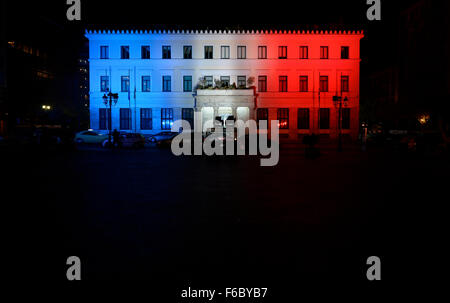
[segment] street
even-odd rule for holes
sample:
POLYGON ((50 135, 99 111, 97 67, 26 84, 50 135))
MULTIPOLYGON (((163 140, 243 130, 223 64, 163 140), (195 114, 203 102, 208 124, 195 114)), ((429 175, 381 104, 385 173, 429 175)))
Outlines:
POLYGON ((4 189, 11 194, 3 196, 2 202, 9 210, 11 236, 14 244, 12 265, 18 278, 30 270, 27 260, 33 257, 33 271, 42 270, 42 276, 51 280, 58 280, 65 275, 67 257, 74 255, 81 258, 83 280, 103 280, 168 279, 182 283, 187 280, 216 281, 229 277, 247 282, 283 280, 322 279, 365 280, 367 257, 375 255, 382 259, 384 279, 400 279, 415 257, 432 250, 432 237, 427 232, 438 213, 434 212, 442 197, 449 164, 448 157, 402 153, 389 153, 378 150, 361 151, 357 148, 347 148, 341 153, 331 150, 324 151, 318 159, 306 159, 303 149, 281 150, 279 164, 274 167, 259 167, 259 157, 174 157, 169 149, 147 148, 140 150, 81 149, 63 152, 41 151, 2 152, 2 162, 9 177, 4 189))

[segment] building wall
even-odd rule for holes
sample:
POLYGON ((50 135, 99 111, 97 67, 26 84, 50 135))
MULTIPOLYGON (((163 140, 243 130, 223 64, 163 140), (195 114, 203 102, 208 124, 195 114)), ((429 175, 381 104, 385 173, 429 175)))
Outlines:
POLYGON ((438 128, 438 117, 442 115, 448 115, 450 108, 448 100, 450 96, 450 22, 448 16, 450 9, 450 1, 428 0, 416 0, 400 12, 399 19, 399 101, 403 115, 407 123, 401 123, 404 129, 412 129, 411 125, 422 128, 417 120, 417 116, 427 113, 432 115, 431 124, 434 128, 438 128), (429 64, 433 62, 438 64, 429 64))
MULTIPOLYGON (((112 111, 113 129, 119 127, 119 109, 131 107, 132 116, 132 126, 136 125, 139 133, 139 108, 153 108, 153 130, 142 133, 160 132, 160 108, 174 108, 174 115, 181 117, 181 108, 194 108, 193 92, 183 92, 183 76, 192 75, 193 89, 202 76, 213 76, 215 80, 223 76, 230 76, 230 83, 237 83, 237 76, 255 77, 254 85, 258 87, 258 76, 267 75, 267 92, 258 92, 256 105, 251 110, 250 117, 256 117, 255 110, 259 108, 270 108, 270 118, 276 118, 277 108, 289 108, 289 120, 290 130, 280 130, 294 139, 300 133, 318 132, 319 82, 320 76, 328 76, 328 92, 320 92, 320 108, 330 108, 330 130, 323 130, 319 132, 335 136, 337 132, 337 112, 332 101, 333 95, 341 95, 340 82, 341 75, 349 76, 349 92, 341 94, 349 99, 348 106, 351 110, 351 130, 343 130, 356 138, 359 127, 359 110, 360 40, 364 35, 360 32, 298 32, 294 33, 248 32, 237 33, 199 32, 166 32, 104 32, 88 31, 85 36, 89 39, 90 75, 90 96, 91 128, 98 129, 99 109, 105 107, 102 101, 103 92, 100 91, 100 76, 110 76, 110 90, 119 93, 119 101, 112 111), (297 108, 309 108, 311 130, 297 130, 297 108), (130 75, 130 94, 121 91, 121 76, 130 75), (151 92, 142 92, 141 76, 151 76, 151 92), (162 76, 171 76, 172 92, 162 92, 162 76), (288 76, 288 92, 279 92, 279 76, 288 76), (308 92, 299 92, 299 76, 308 76, 308 92), (120 59, 120 46, 129 46, 131 59, 120 59), (150 59, 141 59, 141 45, 150 45, 150 59), (183 59, 183 45, 192 45, 192 59, 183 59), (164 45, 171 45, 171 59, 162 59, 162 49, 164 45), (100 59, 100 46, 109 46, 109 59, 100 59), (204 59, 204 46, 213 46, 213 59, 204 59), (221 59, 221 46, 230 46, 230 59, 221 59), (237 46, 246 46, 246 59, 237 59, 237 46), (258 46, 267 46, 267 59, 258 59, 258 46), (300 46, 308 46, 309 59, 299 59, 300 46), (329 59, 320 59, 320 46, 329 46, 329 59), (279 46, 287 46, 287 59, 279 59, 279 46), (349 59, 341 59, 341 46, 349 46, 349 59)), ((233 104, 232 96, 229 103, 233 104)))
POLYGON ((7 61, 6 54, 7 56, 6 47, 7 43, 6 38, 6 22, 5 18, 6 14, 6 6, 5 1, 1 1, 0 4, 0 66, 0 136, 6 136, 6 123, 7 119, 6 96, 7 90, 6 67, 7 61))

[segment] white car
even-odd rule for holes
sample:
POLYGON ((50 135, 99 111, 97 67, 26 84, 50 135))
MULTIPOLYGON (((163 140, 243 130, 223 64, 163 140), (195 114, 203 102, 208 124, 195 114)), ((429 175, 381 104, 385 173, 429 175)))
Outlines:
POLYGON ((85 130, 87 131, 82 131, 75 134, 75 136, 74 141, 79 144, 85 143, 94 144, 100 144, 103 146, 105 142, 105 139, 107 142, 108 138, 108 135, 102 134, 100 134, 92 130, 85 130))

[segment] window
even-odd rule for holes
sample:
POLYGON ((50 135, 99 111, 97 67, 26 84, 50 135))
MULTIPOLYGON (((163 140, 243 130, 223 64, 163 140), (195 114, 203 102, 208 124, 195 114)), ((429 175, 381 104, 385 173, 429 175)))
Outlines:
POLYGON ((258 46, 258 59, 267 59, 267 46, 258 46))
POLYGON ((204 49, 204 58, 207 59, 213 59, 213 46, 205 46, 204 49))
POLYGON ((282 92, 287 92, 288 90, 288 85, 287 78, 288 80, 287 76, 279 76, 279 91, 282 92))
POLYGON ((309 54, 308 53, 308 46, 300 46, 299 49, 299 58, 302 59, 308 59, 309 54))
POLYGON ((204 78, 206 87, 212 87, 213 85, 213 76, 205 76, 204 78))
POLYGON ((165 92, 171 92, 171 76, 163 76, 163 84, 162 91, 165 92))
POLYGON ((328 108, 320 108, 319 115, 320 125, 320 129, 329 129, 330 127, 330 109, 328 108))
POLYGON ((320 76, 320 80, 319 87, 320 92, 328 92, 328 76, 320 76))
POLYGON ((341 49, 341 59, 349 59, 349 47, 347 46, 342 46, 341 49))
POLYGON ((183 59, 192 59, 192 46, 183 46, 183 59))
POLYGON ((230 59, 230 47, 228 46, 221 46, 221 59, 230 59))
POLYGON ((192 76, 183 76, 183 91, 186 92, 191 92, 192 90, 192 76))
POLYGON ((140 111, 140 128, 143 130, 151 130, 152 128, 152 109, 150 108, 141 108, 140 111))
POLYGON ((142 76, 142 92, 149 92, 151 91, 150 80, 150 76, 142 76))
POLYGON ((300 76, 299 91, 302 92, 308 92, 308 76, 300 76))
POLYGON ((279 59, 287 59, 287 46, 279 46, 279 52, 278 50, 279 54, 278 55, 279 59))
POLYGON ((193 108, 182 108, 182 120, 189 122, 191 130, 193 129, 194 125, 194 112, 193 108))
POLYGON ((100 83, 101 92, 108 92, 109 90, 109 77, 107 76, 101 76, 101 85, 100 83))
POLYGON ((120 108, 120 129, 123 130, 127 130, 131 129, 131 112, 129 108, 120 108))
POLYGON ((99 129, 101 130, 105 130, 109 129, 109 117, 110 109, 104 108, 100 108, 99 111, 99 129))
POLYGON ((129 76, 121 76, 121 91, 124 92, 129 92, 130 82, 129 76))
POLYGON ((129 46, 121 46, 121 59, 129 59, 129 46))
POLYGON ((171 108, 162 108, 161 111, 161 129, 164 130, 171 130, 171 128, 173 124, 173 109, 171 108))
POLYGON ((246 59, 246 46, 238 46, 237 49, 237 59, 246 59))
POLYGON ((309 129, 310 127, 310 113, 309 108, 299 108, 298 111, 298 129, 309 129))
POLYGON ((267 121, 267 126, 269 122, 268 108, 258 108, 257 111, 257 124, 259 128, 260 122, 261 121, 267 121))
POLYGON ((328 46, 321 46, 320 49, 320 59, 328 59, 328 46))
POLYGON ((341 92, 349 92, 349 76, 341 76, 341 92))
POLYGON ((150 59, 150 46, 142 46, 141 49, 141 58, 144 59, 150 59))
POLYGON ((258 91, 261 92, 267 92, 267 76, 259 76, 258 79, 258 91))
POLYGON ((289 129, 289 109, 287 108, 279 108, 277 112, 277 119, 279 122, 279 128, 282 129, 289 129))
POLYGON ((342 120, 341 125, 342 129, 350 129, 350 108, 343 108, 342 111, 342 120))
POLYGON ((220 79, 222 83, 222 87, 226 87, 230 86, 230 76, 221 76, 220 79))
POLYGON ((100 46, 100 59, 108 59, 109 57, 109 47, 107 46, 100 46))
POLYGON ((238 88, 246 88, 246 76, 238 76, 237 79, 237 84, 238 88))
POLYGON ((171 46, 162 46, 162 59, 171 59, 171 46))

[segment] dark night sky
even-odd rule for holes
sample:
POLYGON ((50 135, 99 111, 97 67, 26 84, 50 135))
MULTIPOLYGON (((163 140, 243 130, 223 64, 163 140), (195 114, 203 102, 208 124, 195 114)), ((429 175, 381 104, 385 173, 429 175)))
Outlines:
POLYGON ((7 0, 7 37, 13 39, 17 36, 28 36, 31 40, 54 41, 56 37, 61 47, 73 48, 74 45, 81 45, 84 40, 84 28, 112 28, 122 29, 143 28, 244 28, 274 28, 288 29, 292 28, 305 29, 346 29, 365 30, 366 36, 362 43, 362 59, 370 58, 375 65, 396 59, 392 55, 392 47, 398 38, 398 31, 395 25, 398 18, 398 8, 412 0, 382 0, 382 21, 369 22, 366 17, 367 5, 366 0, 326 1, 280 1, 275 3, 242 1, 242 4, 232 0, 226 4, 218 1, 207 3, 202 1, 178 4, 161 1, 139 1, 135 0, 119 1, 98 0, 94 1, 81 0, 82 10, 82 21, 67 21, 66 16, 67 5, 65 0, 51 1, 17 1, 7 0), (385 48, 381 45, 389 45, 390 51, 383 54, 385 48))
MULTIPOLYGON (((276 5, 261 1, 261 5, 256 2, 242 1, 242 4, 234 1, 227 4, 218 1, 209 3, 201 2, 164 5, 164 1, 139 1, 135 0, 119 1, 108 1, 104 0, 90 1, 82 0, 82 22, 68 22, 65 15, 67 7, 65 0, 53 1, 16 1, 8 0, 8 13, 10 23, 14 20, 19 21, 24 25, 31 19, 29 15, 39 15, 58 23, 72 26, 101 25, 118 26, 149 25, 147 26, 166 25, 204 26, 224 25, 259 26, 307 25, 318 24, 324 25, 341 23, 351 25, 362 25, 367 24, 366 15, 367 6, 365 0, 327 1, 280 1, 276 5), (163 5, 157 6, 156 2, 163 5)), ((406 1, 392 0, 382 0, 384 22, 389 22, 393 12, 400 3, 406 1)))

